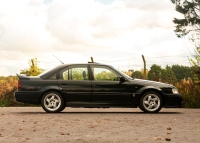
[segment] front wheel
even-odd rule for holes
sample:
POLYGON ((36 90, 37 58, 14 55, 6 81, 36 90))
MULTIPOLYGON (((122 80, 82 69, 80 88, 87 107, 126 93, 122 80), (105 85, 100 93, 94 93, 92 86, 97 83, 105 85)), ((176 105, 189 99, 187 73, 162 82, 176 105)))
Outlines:
POLYGON ((140 100, 140 109, 145 112, 150 113, 155 113, 160 111, 163 105, 163 101, 161 96, 158 93, 154 92, 148 92, 144 94, 143 95, 140 100))
POLYGON ((41 100, 41 103, 42 107, 46 112, 51 113, 55 113, 59 112, 64 109, 64 104, 65 106, 63 98, 59 93, 55 92, 49 92, 45 94, 44 95, 41 100))

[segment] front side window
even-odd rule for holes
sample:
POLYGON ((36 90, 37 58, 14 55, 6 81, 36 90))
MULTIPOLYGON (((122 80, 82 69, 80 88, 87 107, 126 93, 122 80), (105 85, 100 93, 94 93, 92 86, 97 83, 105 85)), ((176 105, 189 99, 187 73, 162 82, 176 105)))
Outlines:
POLYGON ((60 71, 60 79, 67 80, 88 80, 88 71, 87 66, 81 66, 79 67, 71 67, 64 69, 60 71))
POLYGON ((94 76, 94 80, 100 80, 115 81, 119 81, 119 79, 120 75, 111 69, 107 67, 101 66, 92 66, 92 71, 94 76))

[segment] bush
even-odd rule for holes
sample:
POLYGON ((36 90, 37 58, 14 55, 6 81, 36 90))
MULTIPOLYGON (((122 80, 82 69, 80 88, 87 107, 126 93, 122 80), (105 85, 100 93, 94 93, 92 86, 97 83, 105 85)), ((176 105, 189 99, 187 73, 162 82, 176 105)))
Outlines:
POLYGON ((0 106, 2 107, 9 106, 13 106, 17 104, 18 104, 14 99, 14 93, 17 89, 17 81, 16 77, 10 76, 5 79, 1 80, 0 81, 0 106))
POLYGON ((200 108, 200 85, 195 84, 191 79, 185 80, 187 79, 183 79, 183 80, 180 81, 182 82, 178 82, 174 85, 177 87, 183 98, 183 107, 188 108, 200 108))

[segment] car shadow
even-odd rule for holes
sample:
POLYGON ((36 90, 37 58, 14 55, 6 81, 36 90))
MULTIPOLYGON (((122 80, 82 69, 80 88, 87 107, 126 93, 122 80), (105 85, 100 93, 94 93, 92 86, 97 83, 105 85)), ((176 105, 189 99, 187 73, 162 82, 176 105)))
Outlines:
POLYGON ((66 115, 71 114, 136 114, 151 115, 156 115, 171 114, 184 114, 181 112, 166 112, 152 113, 136 112, 86 112, 84 111, 80 112, 82 111, 69 112, 63 111, 65 112, 54 113, 38 112, 12 112, 10 113, 17 114, 24 114, 22 115, 29 114, 36 114, 34 115, 39 114, 50 114, 48 115, 52 114, 51 115, 55 114, 59 115, 57 114, 63 115, 68 114, 66 115))

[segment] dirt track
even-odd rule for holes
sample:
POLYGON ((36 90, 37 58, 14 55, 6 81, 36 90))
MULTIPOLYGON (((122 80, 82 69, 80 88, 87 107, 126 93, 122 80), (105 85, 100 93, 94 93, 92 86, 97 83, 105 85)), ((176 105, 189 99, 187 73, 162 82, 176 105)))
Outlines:
POLYGON ((39 143, 61 143, 65 142, 67 143, 71 142, 76 143, 88 142, 93 143, 93 142, 122 143, 137 142, 141 143, 152 142, 161 143, 159 142, 186 143, 200 143, 200 109, 167 109, 163 108, 159 114, 145 114, 138 109, 124 108, 95 109, 85 108, 66 108, 62 113, 56 114, 47 114, 39 107, 7 107, 5 108, 0 108, 0 143, 6 142, 7 143, 19 143, 24 142, 39 143))

